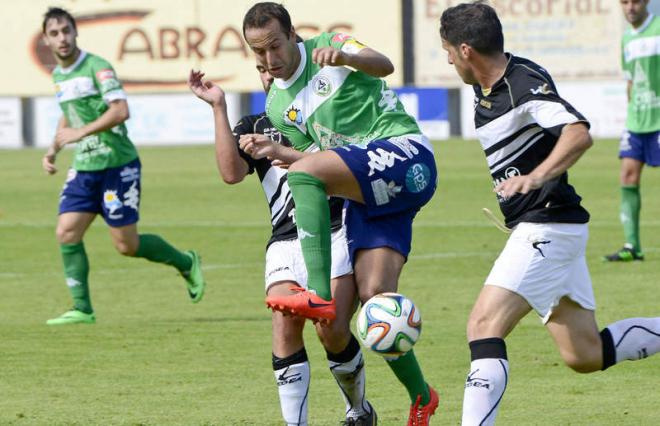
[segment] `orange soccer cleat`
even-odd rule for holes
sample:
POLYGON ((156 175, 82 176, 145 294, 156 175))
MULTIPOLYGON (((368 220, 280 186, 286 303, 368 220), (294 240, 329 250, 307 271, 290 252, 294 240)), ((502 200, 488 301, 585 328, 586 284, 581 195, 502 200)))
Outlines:
POLYGON ((315 294, 297 286, 293 286, 289 288, 297 293, 289 295, 276 295, 266 297, 266 304, 268 308, 287 314, 306 318, 324 323, 328 323, 336 318, 336 314, 335 299, 328 301, 323 299, 315 294))
POLYGON ((429 385, 428 385, 430 396, 430 401, 425 406, 420 406, 421 396, 418 396, 415 404, 411 405, 407 426, 428 426, 431 415, 433 415, 439 404, 439 398, 437 392, 429 385))

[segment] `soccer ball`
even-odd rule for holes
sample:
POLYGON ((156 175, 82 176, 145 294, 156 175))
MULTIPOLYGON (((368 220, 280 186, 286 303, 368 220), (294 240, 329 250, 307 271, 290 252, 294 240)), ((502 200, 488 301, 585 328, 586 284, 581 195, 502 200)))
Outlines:
POLYGON ((396 293, 382 293, 371 298, 362 306, 357 318, 357 331, 358 337, 364 346, 385 357, 397 357, 409 351, 419 338, 421 331, 421 315, 412 301, 403 295, 396 293))

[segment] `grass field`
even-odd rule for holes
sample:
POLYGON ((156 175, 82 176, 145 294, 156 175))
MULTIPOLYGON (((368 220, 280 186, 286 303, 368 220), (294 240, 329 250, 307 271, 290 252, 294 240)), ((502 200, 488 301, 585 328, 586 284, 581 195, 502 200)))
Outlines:
MULTIPOLYGON (((182 280, 172 269, 138 259, 126 259, 114 252, 103 220, 97 220, 84 239, 91 263, 90 283, 98 323, 92 326, 46 327, 45 320, 66 311, 71 303, 64 281, 54 227, 58 196, 65 172, 49 178, 40 169, 41 150, 0 151, 0 369, 0 425, 282 425, 270 359, 270 315, 263 303, 263 249, 269 233, 267 208, 256 176, 232 187, 222 184, 217 175, 211 146, 141 149, 144 177, 140 228, 144 232, 158 233, 180 248, 195 248, 202 253, 208 286, 205 298, 198 306, 190 304, 182 280)), ((477 143, 450 141, 436 144, 440 175, 438 192, 417 218, 412 253, 401 280, 400 290, 418 303, 425 326, 416 350, 428 380, 442 397, 433 425, 459 425, 464 379, 470 362, 464 329, 471 305, 506 238, 483 218, 480 207, 497 209, 483 155, 477 143)), ((660 356, 641 362, 627 362, 603 373, 578 375, 566 368, 536 315, 529 315, 507 340, 512 374, 499 416, 500 425, 656 425, 660 418, 660 392, 656 389, 660 370, 660 356)), ((617 147, 615 141, 598 141, 571 173, 571 179, 593 216, 588 256, 599 309, 597 317, 601 325, 629 316, 658 316, 660 258, 660 177, 657 170, 646 170, 643 179, 642 235, 647 261, 633 264, 603 264, 599 258, 623 244, 618 216, 619 197, 617 147)), ((311 425, 336 425, 343 416, 343 403, 311 326, 305 329, 311 365, 310 420, 311 425)), ((404 425, 409 404, 405 392, 378 355, 367 354, 367 391, 383 425, 404 425)), ((69 164, 70 152, 58 159, 61 168, 69 164)))

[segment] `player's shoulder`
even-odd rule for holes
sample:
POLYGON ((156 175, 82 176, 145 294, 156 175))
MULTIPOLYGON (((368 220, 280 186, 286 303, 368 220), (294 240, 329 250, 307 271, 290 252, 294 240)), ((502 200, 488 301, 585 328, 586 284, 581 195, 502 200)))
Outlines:
POLYGON ((511 56, 506 77, 511 91, 511 95, 515 103, 529 97, 540 96, 554 94, 556 95, 557 91, 553 80, 548 71, 544 68, 531 60, 524 58, 515 56, 511 56))
POLYGON ((86 56, 85 61, 86 65, 96 69, 102 68, 106 68, 111 69, 113 68, 110 62, 104 58, 100 56, 90 52, 86 52, 86 56))

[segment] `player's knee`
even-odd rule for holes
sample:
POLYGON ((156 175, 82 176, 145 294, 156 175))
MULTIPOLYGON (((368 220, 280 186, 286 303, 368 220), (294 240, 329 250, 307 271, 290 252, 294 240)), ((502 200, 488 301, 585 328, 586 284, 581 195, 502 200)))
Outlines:
POLYGON ((574 371, 583 374, 590 373, 601 370, 602 366, 602 354, 600 350, 584 350, 580 352, 570 351, 562 351, 561 355, 566 365, 574 371))
POLYGON ((468 341, 471 341, 491 337, 495 337, 494 333, 491 326, 491 320, 487 316, 473 313, 470 316, 467 323, 467 333, 468 341))
POLYGON ((137 252, 138 246, 134 244, 132 244, 126 241, 116 241, 115 240, 114 245, 116 249, 121 255, 125 256, 134 257, 137 252))
POLYGON ((68 244, 77 243, 77 234, 73 230, 63 227, 58 226, 55 231, 57 241, 61 244, 68 244))
POLYGON ((349 326, 336 320, 325 326, 317 326, 317 335, 323 347, 328 351, 334 353, 338 353, 344 350, 350 339, 350 331, 349 326))

